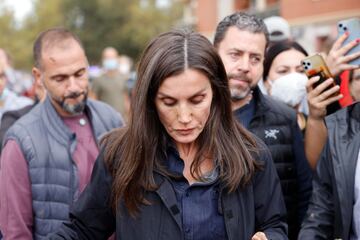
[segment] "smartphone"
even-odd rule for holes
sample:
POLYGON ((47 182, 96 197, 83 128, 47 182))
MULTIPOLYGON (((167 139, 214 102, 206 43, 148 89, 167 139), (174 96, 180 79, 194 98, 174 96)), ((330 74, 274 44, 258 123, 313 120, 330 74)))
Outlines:
MULTIPOLYGON (((311 56, 307 57, 301 61, 303 67, 306 75, 309 78, 316 76, 318 76, 321 78, 314 84, 314 88, 315 88, 320 84, 329 78, 333 78, 323 58, 320 54, 316 54, 311 56)), ((332 86, 328 87, 331 88, 332 86)))
MULTIPOLYGON (((338 33, 338 38, 346 32, 350 33, 349 34, 347 38, 343 43, 342 46, 343 46, 357 39, 360 39, 360 18, 350 18, 352 19, 348 19, 340 21, 339 21, 337 25, 338 33)), ((358 52, 360 52, 360 44, 359 44, 354 47, 348 52, 347 51, 346 55, 352 54, 358 52)), ((349 62, 349 64, 356 65, 360 65, 360 57, 357 58, 349 62)))

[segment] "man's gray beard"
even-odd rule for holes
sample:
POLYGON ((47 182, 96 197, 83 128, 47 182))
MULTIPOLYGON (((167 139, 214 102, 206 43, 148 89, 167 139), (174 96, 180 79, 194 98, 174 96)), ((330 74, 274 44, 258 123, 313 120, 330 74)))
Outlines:
POLYGON ((246 90, 248 91, 241 92, 238 90, 234 90, 230 89, 231 96, 231 100, 234 102, 240 101, 241 100, 247 97, 251 91, 251 89, 246 90))
POLYGON ((87 100, 88 92, 87 90, 86 92, 82 93, 84 95, 84 99, 80 102, 76 104, 69 104, 65 103, 65 101, 67 98, 62 99, 62 100, 57 98, 53 96, 48 92, 47 94, 65 111, 71 115, 73 115, 73 116, 82 114, 85 109, 86 104, 87 100))
POLYGON ((72 104, 66 104, 64 101, 63 104, 61 106, 65 111, 72 115, 78 115, 82 114, 85 108, 86 102, 87 99, 85 98, 84 100, 76 104, 70 105, 72 104))

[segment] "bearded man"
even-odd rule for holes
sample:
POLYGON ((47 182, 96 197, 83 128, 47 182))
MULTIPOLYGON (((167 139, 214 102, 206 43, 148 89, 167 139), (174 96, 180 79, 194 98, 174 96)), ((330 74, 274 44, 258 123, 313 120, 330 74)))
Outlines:
POLYGON ((98 143, 101 136, 112 129, 124 125, 119 113, 104 103, 87 99, 88 91, 88 61, 79 38, 69 31, 63 28, 53 28, 41 33, 35 41, 33 50, 35 65, 32 71, 35 81, 44 86, 47 96, 44 102, 40 103, 27 114, 16 122, 7 132, 3 143, 4 147, 1 155, 0 182, 0 228, 5 239, 44 239, 48 234, 57 230, 61 223, 68 220, 69 207, 74 203, 89 181, 96 158, 99 152, 98 143))

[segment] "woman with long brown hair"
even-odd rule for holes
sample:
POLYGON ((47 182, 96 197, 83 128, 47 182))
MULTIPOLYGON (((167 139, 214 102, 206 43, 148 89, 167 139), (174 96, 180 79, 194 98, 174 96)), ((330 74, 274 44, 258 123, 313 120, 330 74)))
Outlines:
POLYGON ((225 70, 220 58, 210 42, 199 34, 184 30, 175 30, 160 35, 151 42, 145 50, 138 66, 138 78, 131 103, 132 113, 128 126, 110 133, 104 138, 102 151, 93 170, 92 180, 71 212, 71 223, 66 223, 53 239, 106 239, 116 230, 116 239, 175 239, 217 239, 286 239, 287 226, 284 221, 285 210, 278 178, 270 156, 263 144, 256 139, 233 119, 229 89, 225 70))

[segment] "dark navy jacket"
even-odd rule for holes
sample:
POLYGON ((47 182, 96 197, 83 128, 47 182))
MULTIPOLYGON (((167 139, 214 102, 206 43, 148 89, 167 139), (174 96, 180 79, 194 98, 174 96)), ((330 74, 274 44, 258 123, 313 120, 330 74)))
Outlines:
MULTIPOLYGON (((91 181, 81 196, 71 212, 71 224, 64 224, 57 234, 49 239, 107 239, 116 229, 116 239, 127 240, 180 240, 185 238, 181 219, 182 214, 179 210, 175 193, 169 178, 154 171, 154 180, 159 187, 156 191, 146 192, 145 197, 152 205, 142 205, 139 214, 136 218, 130 217, 122 201, 115 216, 108 204, 111 192, 112 178, 104 164, 103 155, 101 153, 95 165, 91 181)), ((232 193, 228 193, 225 189, 219 192, 219 210, 224 218, 228 240, 249 239, 258 231, 264 231, 268 239, 287 239, 287 225, 285 221, 285 209, 279 180, 270 155, 267 151, 262 150, 257 159, 263 166, 263 170, 259 170, 247 186, 232 193)))

